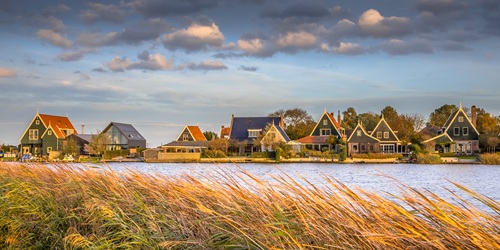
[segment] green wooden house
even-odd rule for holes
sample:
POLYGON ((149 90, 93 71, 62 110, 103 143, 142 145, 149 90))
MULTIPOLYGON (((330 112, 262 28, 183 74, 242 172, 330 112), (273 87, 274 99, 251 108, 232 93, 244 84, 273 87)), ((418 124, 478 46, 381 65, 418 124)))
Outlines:
POLYGON ((380 140, 374 137, 367 132, 359 121, 357 125, 350 135, 347 140, 347 149, 349 155, 353 154, 370 153, 378 153, 380 150, 380 140))
POLYGON ((22 153, 35 156, 48 156, 53 151, 61 151, 63 140, 69 135, 78 133, 68 117, 43 114, 37 113, 20 138, 20 149, 22 153))
POLYGON ((386 121, 382 114, 382 117, 370 135, 375 138, 379 139, 379 148, 380 146, 379 152, 384 153, 407 153, 407 145, 404 145, 398 138, 397 134, 392 129, 386 121))
MULTIPOLYGON (((345 138, 345 133, 343 128, 342 128, 337 120, 335 120, 333 113, 327 113, 326 108, 318 121, 315 126, 310 135, 299 139, 298 142, 302 144, 307 149, 320 151, 325 147, 332 151, 332 146, 327 141, 330 136, 334 136, 338 139, 345 138)), ((340 120, 340 113, 337 118, 340 120)))

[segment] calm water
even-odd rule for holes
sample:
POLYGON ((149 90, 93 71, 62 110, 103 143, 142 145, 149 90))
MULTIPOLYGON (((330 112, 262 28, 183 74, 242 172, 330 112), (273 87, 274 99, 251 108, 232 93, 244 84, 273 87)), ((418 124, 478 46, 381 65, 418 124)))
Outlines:
POLYGON ((282 176, 289 175, 302 184, 307 184, 299 177, 303 177, 316 186, 326 186, 325 176, 334 178, 351 187, 357 187, 382 194, 386 192, 398 194, 396 182, 387 176, 394 178, 411 187, 422 190, 427 189, 444 198, 448 198, 452 196, 446 189, 453 190, 461 195, 464 194, 449 181, 464 185, 477 192, 500 202, 500 166, 474 165, 427 165, 405 164, 326 164, 322 163, 278 164, 258 164, 254 163, 238 164, 201 164, 195 163, 191 164, 161 163, 109 163, 110 167, 117 171, 136 170, 150 174, 172 175, 191 174, 202 178, 222 170, 236 174, 243 169, 271 183, 276 183, 272 176, 282 176))

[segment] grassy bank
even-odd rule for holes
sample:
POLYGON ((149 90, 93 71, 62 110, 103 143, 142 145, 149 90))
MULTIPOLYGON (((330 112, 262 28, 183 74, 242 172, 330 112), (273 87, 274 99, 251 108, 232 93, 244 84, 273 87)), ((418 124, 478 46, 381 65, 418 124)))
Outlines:
POLYGON ((93 248, 114 249, 118 248, 167 249, 412 249, 500 249, 500 203, 457 185, 462 189, 491 208, 495 213, 481 211, 469 205, 464 206, 454 205, 428 192, 422 193, 401 184, 401 194, 390 199, 362 190, 353 190, 332 179, 325 178, 326 188, 300 185, 291 178, 277 178, 273 185, 247 173, 227 173, 224 169, 214 170, 216 174, 203 180, 189 175, 174 177, 142 174, 137 172, 117 173, 112 171, 77 169, 64 165, 26 165, 0 163, 0 248, 36 248, 43 249, 66 248, 93 248))

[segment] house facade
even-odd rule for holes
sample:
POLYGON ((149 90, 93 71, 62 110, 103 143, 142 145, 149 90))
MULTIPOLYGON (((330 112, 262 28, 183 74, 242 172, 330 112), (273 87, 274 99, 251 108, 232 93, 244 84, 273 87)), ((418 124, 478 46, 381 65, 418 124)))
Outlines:
MULTIPOLYGON (((335 120, 333 113, 329 113, 325 110, 316 124, 310 135, 299 139, 298 142, 302 144, 306 149, 321 151, 323 148, 328 147, 328 150, 332 150, 332 145, 328 143, 328 138, 334 136, 338 139, 345 138, 345 133, 343 129, 337 120, 335 120)), ((340 121, 340 112, 338 118, 340 121)), ((339 149, 334 149, 337 151, 339 149)))
POLYGON ((130 124, 111 122, 101 133, 108 135, 110 140, 108 145, 107 143, 107 150, 120 150, 127 149, 146 148, 146 139, 130 124))
POLYGON ((443 153, 452 153, 469 155, 479 151, 479 133, 476 128, 476 107, 472 106, 471 110, 472 114, 471 120, 466 114, 461 105, 460 108, 453 112, 443 126, 442 129, 438 135, 423 142, 426 146, 430 147, 434 146, 435 151, 443 153))
POLYGON ((185 126, 177 138, 176 141, 207 141, 207 140, 200 128, 197 126, 185 126))
POLYGON ((72 134, 78 134, 68 117, 43 114, 37 113, 20 138, 20 147, 21 153, 25 155, 44 156, 49 156, 51 152, 59 151, 62 150, 62 141, 68 136, 72 134))
POLYGON ((374 129, 370 135, 375 138, 379 140, 379 153, 407 153, 408 147, 401 142, 398 138, 397 134, 392 129, 386 121, 383 115, 381 119, 374 129))
POLYGON ((285 132, 281 127, 277 127, 274 123, 271 123, 266 129, 265 134, 263 134, 260 140, 261 150, 262 151, 274 151, 276 145, 278 145, 281 143, 288 143, 291 141, 287 134, 285 132))
POLYGON ((284 131, 284 122, 282 117, 236 117, 235 118, 233 114, 231 121, 229 136, 229 140, 234 140, 238 142, 240 150, 240 153, 251 153, 257 151, 261 151, 261 147, 257 146, 255 143, 261 133, 265 132, 266 126, 271 125, 278 131, 280 135, 286 134, 284 131))
POLYGON ((367 133, 362 125, 359 121, 357 125, 350 135, 347 140, 347 149, 348 155, 356 154, 373 153, 380 153, 380 140, 367 133))
POLYGON ((85 151, 85 145, 90 143, 90 142, 92 139, 92 135, 90 134, 73 134, 68 136, 67 136, 64 142, 62 144, 67 143, 68 140, 73 140, 78 148, 79 152, 79 155, 88 155, 89 153, 85 151))

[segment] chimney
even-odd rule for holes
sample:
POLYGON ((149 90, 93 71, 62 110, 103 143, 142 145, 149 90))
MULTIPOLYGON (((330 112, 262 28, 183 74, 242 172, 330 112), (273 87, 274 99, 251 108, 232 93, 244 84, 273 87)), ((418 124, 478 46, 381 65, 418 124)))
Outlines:
POLYGON ((337 121, 340 126, 341 122, 340 110, 338 110, 338 114, 337 121))
POLYGON ((84 124, 80 125, 82 126, 82 129, 81 132, 82 130, 81 134, 84 134, 84 129, 85 125, 84 124))
POLYGON ((477 127, 477 112, 476 107, 474 104, 471 108, 471 117, 472 123, 474 127, 477 127))

